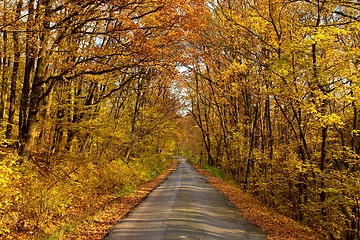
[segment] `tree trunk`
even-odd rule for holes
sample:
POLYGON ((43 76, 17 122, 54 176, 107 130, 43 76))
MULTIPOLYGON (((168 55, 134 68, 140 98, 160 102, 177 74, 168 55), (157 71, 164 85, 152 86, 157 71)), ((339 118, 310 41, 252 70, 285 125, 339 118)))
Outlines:
POLYGON ((326 148, 327 136, 328 127, 326 126, 327 127, 322 127, 322 140, 321 149, 320 166, 320 170, 322 174, 320 182, 320 190, 321 188, 320 196, 320 200, 322 205, 321 210, 321 214, 325 221, 327 219, 325 219, 327 215, 326 209, 324 205, 324 203, 326 199, 326 194, 324 188, 325 188, 325 184, 324 175, 323 177, 325 170, 326 152, 326 148))
MULTIPOLYGON (((8 92, 8 72, 10 61, 8 57, 8 35, 6 31, 4 31, 3 34, 3 47, 2 56, 3 54, 2 63, 2 73, 1 75, 2 79, 1 83, 0 102, 0 120, 4 119, 5 116, 6 100, 8 92)), ((5 6, 5 1, 4 4, 5 6)))
MULTIPOLYGON (((10 92, 9 107, 8 122, 6 130, 6 137, 7 139, 11 139, 13 135, 13 129, 15 113, 16 95, 16 91, 19 68, 20 56, 18 33, 14 31, 13 35, 13 39, 14 43, 13 42, 14 53, 14 57, 13 70, 11 78, 11 87, 10 92)), ((20 0, 17 5, 16 12, 16 18, 20 18, 21 8, 23 3, 22 0, 20 0)))
POLYGON ((44 5, 45 9, 44 15, 45 19, 42 27, 43 31, 40 35, 40 43, 41 45, 39 53, 39 57, 37 61, 36 68, 32 85, 30 96, 30 101, 28 117, 25 132, 25 139, 23 151, 21 155, 25 156, 29 156, 34 144, 36 131, 37 122, 37 118, 40 108, 40 98, 43 90, 42 88, 42 84, 45 77, 46 69, 46 61, 45 61, 47 54, 46 49, 48 34, 48 30, 47 30, 49 23, 48 18, 50 13, 49 6, 49 0, 44 1, 44 5))
POLYGON ((253 161, 252 156, 253 150, 255 146, 255 132, 257 124, 258 112, 259 108, 258 104, 256 104, 255 109, 255 113, 252 127, 250 143, 249 150, 248 158, 247 162, 246 173, 244 183, 244 190, 246 191, 248 186, 251 169, 252 164, 253 161))
POLYGON ((45 65, 44 60, 43 58, 39 58, 37 64, 36 72, 35 75, 31 90, 30 99, 30 104, 28 117, 26 127, 27 125, 26 132, 26 136, 24 144, 24 147, 22 155, 27 156, 28 156, 34 144, 37 122, 37 118, 40 107, 40 98, 42 91, 42 87, 41 83, 44 76, 45 70, 45 65))
POLYGON ((24 77, 21 96, 19 110, 19 134, 18 138, 20 145, 19 153, 21 154, 27 137, 27 130, 28 128, 27 123, 29 106, 30 88, 30 83, 31 73, 33 70, 35 62, 35 56, 34 58, 35 49, 31 43, 35 38, 35 36, 31 29, 34 19, 34 0, 29 0, 27 29, 26 42, 26 57, 25 64, 24 77))

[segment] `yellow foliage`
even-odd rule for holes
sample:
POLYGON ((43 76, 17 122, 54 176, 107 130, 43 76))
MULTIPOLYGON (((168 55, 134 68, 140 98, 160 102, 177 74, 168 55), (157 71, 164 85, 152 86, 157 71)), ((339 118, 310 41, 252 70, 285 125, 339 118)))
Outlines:
POLYGON ((0 162, 0 227, 1 225, 0 232, 0 237, 3 235, 8 234, 10 231, 7 224, 6 225, 8 219, 5 216, 10 213, 12 209, 19 199, 21 194, 18 188, 14 187, 18 184, 22 174, 18 171, 17 164, 18 158, 11 154, 7 154, 0 162))
POLYGON ((331 113, 331 114, 320 116, 323 126, 326 126, 335 124, 339 127, 342 127, 346 124, 343 121, 343 117, 338 114, 334 113, 331 113))
POLYGON ((39 165, 27 161, 20 165, 16 164, 19 158, 8 154, 0 163, 0 238, 10 238, 15 236, 19 230, 30 236, 29 233, 46 235, 58 231, 58 228, 66 222, 78 221, 95 211, 98 201, 94 201, 94 197, 100 199, 105 197, 131 194, 140 184, 150 180, 159 174, 170 162, 167 158, 156 156, 134 160, 129 165, 120 160, 109 161, 98 159, 94 161, 77 156, 75 161, 73 155, 69 154, 60 161, 53 159, 52 166, 46 171, 39 165))

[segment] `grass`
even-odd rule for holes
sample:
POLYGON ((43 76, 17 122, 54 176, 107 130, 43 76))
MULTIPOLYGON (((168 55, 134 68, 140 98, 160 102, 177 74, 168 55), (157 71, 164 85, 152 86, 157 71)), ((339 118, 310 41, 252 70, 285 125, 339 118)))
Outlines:
POLYGON ((133 193, 137 190, 136 186, 135 186, 131 184, 126 184, 122 187, 116 187, 116 196, 121 197, 129 195, 133 193))
POLYGON ((216 177, 221 179, 225 179, 225 175, 223 171, 220 169, 214 166, 207 165, 203 165, 202 167, 201 165, 201 168, 211 173, 211 175, 215 176, 216 177))
POLYGON ((45 237, 40 238, 38 239, 47 240, 57 240, 62 239, 64 235, 68 232, 69 232, 75 228, 76 228, 76 226, 70 223, 65 223, 56 231, 55 231, 49 235, 45 237))

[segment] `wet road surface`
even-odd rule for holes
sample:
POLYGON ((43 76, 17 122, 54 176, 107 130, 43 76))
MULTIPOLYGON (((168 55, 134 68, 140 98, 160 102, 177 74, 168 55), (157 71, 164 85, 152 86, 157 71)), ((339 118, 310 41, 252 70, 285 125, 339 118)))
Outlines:
POLYGON ((206 181, 204 177, 190 166, 185 159, 179 157, 179 164, 177 168, 168 178, 165 182, 156 189, 135 209, 131 213, 127 218, 122 220, 110 230, 105 240, 173 240, 188 239, 197 240, 224 239, 258 240, 266 239, 266 234, 241 217, 240 213, 230 204, 226 198, 210 185, 206 181))

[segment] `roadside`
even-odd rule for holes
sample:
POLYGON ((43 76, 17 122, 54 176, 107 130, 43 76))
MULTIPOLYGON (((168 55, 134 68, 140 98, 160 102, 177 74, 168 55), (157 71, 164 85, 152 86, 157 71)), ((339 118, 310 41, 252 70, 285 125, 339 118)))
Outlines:
POLYGON ((253 196, 244 192, 238 188, 219 178, 215 177, 209 172, 201 168, 197 165, 193 165, 196 170, 206 176, 208 182, 212 185, 228 198, 230 202, 238 208, 244 218, 248 220, 256 226, 268 233, 267 239, 272 240, 317 240, 321 239, 316 232, 307 227, 303 226, 299 223, 289 218, 279 214, 265 206, 253 196))
POLYGON ((67 234, 63 235, 62 239, 93 240, 100 240, 104 238, 108 230, 112 227, 121 219, 125 218, 131 211, 133 209, 141 203, 148 195, 151 192, 165 180, 168 176, 176 167, 178 163, 177 160, 174 160, 171 166, 166 170, 162 174, 141 186, 136 192, 127 196, 112 198, 102 204, 102 208, 95 214, 74 229, 73 229, 67 234))
MULTIPOLYGON (((194 164, 195 169, 204 175, 209 183, 228 198, 230 202, 238 208, 244 218, 248 220, 256 226, 268 233, 268 240, 316 240, 320 239, 315 232, 308 228, 301 225, 297 222, 287 217, 281 215, 269 209, 262 204, 254 197, 241 191, 240 189, 221 179, 213 176, 207 171, 194 164)), ((103 208, 68 233, 63 235, 62 239, 95 240, 99 240, 104 238, 108 230, 114 226, 119 220, 124 218, 147 197, 149 193, 166 180, 168 176, 177 167, 177 162, 175 159, 171 166, 163 173, 149 182, 146 183, 134 193, 128 196, 113 198, 102 204, 103 208)))

